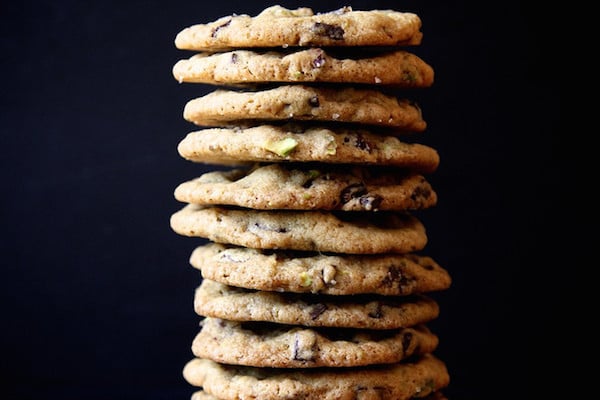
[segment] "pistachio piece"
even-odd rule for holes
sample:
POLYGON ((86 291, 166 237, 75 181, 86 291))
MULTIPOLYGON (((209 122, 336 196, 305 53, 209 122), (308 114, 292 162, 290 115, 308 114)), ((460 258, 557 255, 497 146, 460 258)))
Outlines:
POLYGON ((304 271, 300 273, 301 286, 306 287, 311 286, 312 284, 312 279, 310 275, 306 272, 304 271))
POLYGON ((267 141, 263 144, 263 148, 276 154, 280 156, 284 157, 290 154, 294 150, 298 143, 295 139, 291 138, 283 138, 285 139, 274 141, 267 141))

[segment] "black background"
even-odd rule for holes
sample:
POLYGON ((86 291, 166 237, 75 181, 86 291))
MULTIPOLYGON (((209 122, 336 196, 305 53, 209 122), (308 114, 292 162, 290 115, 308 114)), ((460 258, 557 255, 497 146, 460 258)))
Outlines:
MULTIPOLYGON (((1 327, 0 379, 5 399, 187 399, 194 390, 182 379, 181 368, 191 356, 190 346, 199 322, 192 309, 192 296, 201 276, 188 265, 189 254, 198 241, 176 235, 169 227, 169 216, 181 206, 172 198, 175 185, 204 171, 178 157, 175 146, 192 127, 181 118, 184 102, 209 90, 203 85, 179 85, 170 74, 173 63, 189 55, 173 47, 175 34, 186 26, 233 13, 255 14, 273 3, 254 1, 203 2, 199 1, 72 1, 3 1, 0 10, 0 51, 2 82, 0 111, 2 196, 1 201, 1 327)), ((446 392, 452 399, 484 399, 530 398, 536 386, 530 378, 541 327, 551 309, 534 290, 545 285, 545 255, 551 247, 546 217, 557 206, 555 197, 545 196, 560 172, 553 161, 560 110, 559 91, 551 85, 555 65, 543 61, 548 47, 543 20, 535 9, 517 1, 492 2, 472 1, 307 1, 280 1, 284 7, 310 6, 319 13, 350 4, 354 9, 385 8, 416 12, 423 20, 424 43, 415 51, 436 69, 435 86, 416 95, 429 125, 421 140, 439 150, 442 161, 439 169, 430 179, 440 198, 438 206, 420 215, 428 230, 427 252, 453 275, 453 288, 438 295, 442 315, 430 325, 441 338, 437 355, 447 363, 452 381, 446 392)))

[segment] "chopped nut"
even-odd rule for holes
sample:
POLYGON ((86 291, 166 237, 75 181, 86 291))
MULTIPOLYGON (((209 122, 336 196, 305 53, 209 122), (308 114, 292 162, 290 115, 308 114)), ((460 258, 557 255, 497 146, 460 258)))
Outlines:
POLYGON ((281 140, 275 141, 267 141, 263 144, 263 148, 267 150, 277 154, 280 156, 284 157, 290 154, 296 147, 298 143, 295 139, 287 137, 281 140))
POLYGON ((337 270, 335 266, 333 265, 328 265, 324 267, 322 271, 323 281, 327 284, 335 285, 336 281, 334 280, 337 270))
POLYGON ((335 142, 333 142, 329 144, 327 148, 327 154, 330 155, 335 155, 337 151, 337 146, 335 142))
POLYGON ((302 281, 300 282, 301 286, 306 287, 311 286, 312 284, 312 280, 311 276, 309 276, 307 272, 303 271, 300 275, 300 279, 302 281))

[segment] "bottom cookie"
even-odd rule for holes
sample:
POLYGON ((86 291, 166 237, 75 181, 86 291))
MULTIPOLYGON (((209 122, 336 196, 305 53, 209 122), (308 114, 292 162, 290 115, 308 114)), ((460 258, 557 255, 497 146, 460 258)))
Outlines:
MULTIPOLYGON (((193 393, 190 400, 224 400, 221 398, 210 395, 202 390, 200 390, 193 393)), ((410 400, 417 400, 415 399, 426 400, 449 400, 441 391, 437 391, 427 396, 419 398, 413 398, 410 400)))
POLYGON ((184 379, 190 384, 201 388, 208 394, 215 396, 222 400, 252 399, 271 400, 299 398, 306 400, 354 400, 358 398, 384 400, 409 400, 413 398, 424 398, 446 387, 449 383, 450 378, 445 364, 432 354, 426 354, 413 360, 391 365, 347 369, 329 368, 320 368, 296 370, 232 366, 214 362, 207 359, 195 358, 191 360, 184 366, 183 373, 184 379))

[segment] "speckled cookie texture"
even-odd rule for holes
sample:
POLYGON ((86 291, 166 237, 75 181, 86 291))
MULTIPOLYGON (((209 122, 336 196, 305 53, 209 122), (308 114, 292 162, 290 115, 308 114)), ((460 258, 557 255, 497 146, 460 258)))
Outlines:
POLYGON ((257 125, 274 121, 324 121, 381 127, 408 132, 420 132, 425 130, 427 125, 420 107, 412 100, 401 98, 374 89, 349 87, 338 88, 295 84, 255 90, 239 90, 218 88, 203 96, 188 101, 184 106, 183 119, 200 126, 213 127, 239 125, 242 121, 251 122, 257 125))
POLYGON ((289 368, 338 367, 351 367, 395 363, 415 355, 429 353, 435 350, 438 344, 438 338, 424 325, 394 330, 369 330, 334 328, 311 328, 294 325, 287 325, 268 323, 257 323, 237 322, 214 318, 204 318, 201 323, 201 329, 192 342, 192 351, 196 357, 210 359, 219 363, 260 367, 289 368))
POLYGON ((213 53, 203 52, 178 61, 174 66, 172 71, 174 78, 181 82, 229 85, 274 83, 339 83, 382 85, 389 85, 401 88, 422 88, 432 86, 434 79, 434 72, 432 67, 416 55, 404 50, 398 50, 357 57, 353 57, 349 54, 344 57, 324 48, 309 48, 289 52, 277 51, 265 51, 237 50, 221 53, 213 53))
POLYGON ((206 392, 226 400, 249 399, 274 400, 279 399, 330 400, 378 399, 383 400, 406 400, 416 397, 424 397, 447 386, 449 382, 449 375, 445 364, 432 354, 426 354, 414 360, 389 365, 354 368, 307 369, 295 370, 238 366, 230 366, 205 359, 194 358, 185 365, 183 372, 184 377, 191 385, 201 387, 206 392))
POLYGON ((450 274, 430 257, 413 253, 400 255, 392 254, 360 255, 328 254, 309 252, 271 251, 211 243, 194 248, 189 260, 193 267, 200 270, 203 278, 215 281, 232 286, 258 290, 301 293, 315 293, 336 295, 375 294, 390 296, 401 296, 445 290, 450 287, 451 279, 450 274))
POLYGON ((195 388, 191 400, 267 400, 284 399, 327 400, 447 400, 442 392, 451 382, 445 363, 435 356, 440 339, 427 325, 441 314, 434 293, 450 288, 451 274, 424 251, 429 237, 418 215, 438 204, 438 195, 429 179, 441 164, 438 152, 420 140, 428 126, 414 93, 434 85, 434 68, 418 55, 422 37, 419 15, 395 10, 354 10, 350 5, 326 13, 303 7, 292 9, 273 4, 254 16, 235 13, 209 22, 187 26, 176 34, 175 47, 188 52, 174 63, 171 72, 177 83, 209 87, 184 103, 182 117, 192 127, 177 143, 178 156, 199 165, 197 174, 175 186, 173 197, 183 205, 170 216, 170 227, 176 234, 199 239, 189 256, 189 263, 201 275, 193 296, 193 309, 201 323, 191 346, 193 357, 183 368, 183 378, 195 388))
POLYGON ((233 321, 244 321, 267 322, 314 327, 338 327, 368 329, 398 329, 426 323, 438 317, 440 311, 439 306, 435 300, 425 295, 403 296, 375 296, 371 295, 331 296, 250 290, 226 285, 203 278, 194 295, 194 309, 197 314, 204 317, 213 317, 233 321))
POLYGON ((407 172, 355 166, 331 167, 317 165, 273 163, 275 164, 256 165, 252 168, 241 168, 208 172, 195 179, 184 182, 177 186, 174 193, 176 199, 182 202, 203 205, 226 205, 257 209, 332 210, 358 211, 399 210, 421 210, 434 206, 437 201, 437 194, 423 175, 407 172))
POLYGON ((292 162, 391 166, 428 174, 433 173, 439 165, 440 156, 434 148, 418 143, 410 143, 392 135, 377 134, 366 130, 346 129, 335 127, 302 127, 287 124, 283 126, 263 125, 255 127, 217 128, 210 128, 189 132, 179 143, 177 148, 180 155, 190 161, 210 164, 237 165, 246 165, 250 162, 292 162))
MULTIPOLYGON (((216 397, 207 393, 200 389, 192 394, 191 400, 223 400, 222 398, 216 397)), ((438 391, 434 392, 427 396, 423 397, 418 397, 418 399, 423 400, 448 400, 448 398, 444 395, 442 391, 438 390, 438 391)), ((417 400, 417 396, 410 399, 413 400, 417 400)))
POLYGON ((422 39, 421 20, 417 14, 392 10, 354 10, 348 6, 333 11, 322 13, 314 13, 312 9, 305 7, 290 9, 275 5, 265 9, 259 14, 255 16, 244 14, 225 16, 211 22, 192 25, 181 30, 174 39, 176 47, 183 50, 210 51, 220 51, 232 48, 265 47, 325 46, 380 46, 419 45, 422 39))
POLYGON ((347 212, 341 212, 278 210, 259 210, 228 208, 216 206, 206 207, 194 204, 187 204, 171 216, 170 225, 175 232, 185 236, 205 238, 214 242, 264 249, 283 249, 358 254, 395 253, 406 253, 422 250, 428 241, 424 225, 415 217, 405 212, 388 212, 382 211, 370 214, 347 212))

